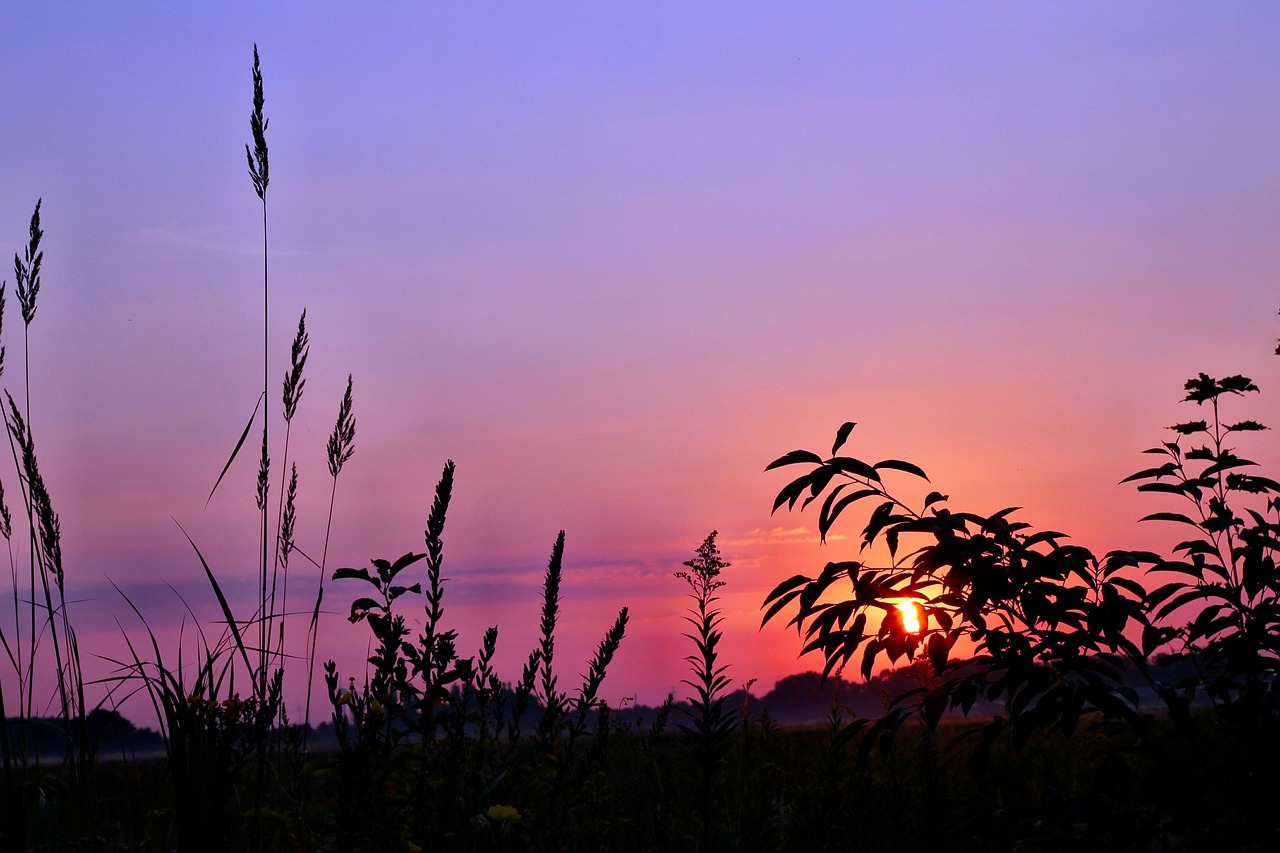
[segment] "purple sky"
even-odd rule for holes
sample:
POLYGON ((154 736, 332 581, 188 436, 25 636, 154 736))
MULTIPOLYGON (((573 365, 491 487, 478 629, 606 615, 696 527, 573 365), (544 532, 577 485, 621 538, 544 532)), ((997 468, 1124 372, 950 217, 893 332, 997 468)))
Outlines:
MULTIPOLYGON (((811 515, 768 514, 784 476, 761 469, 794 447, 826 448, 841 421, 859 420, 851 451, 921 463, 955 506, 990 512, 1007 505, 1098 550, 1167 541, 1134 521, 1157 506, 1117 482, 1144 464, 1139 452, 1190 411, 1178 404, 1183 380, 1199 371, 1252 375, 1265 392, 1237 412, 1273 422, 1280 251, 1280 8, 1265 4, 628 4, 287 4, 33 4, 6 5, 0 67, 0 252, 19 250, 35 199, 44 197, 45 269, 31 340, 32 419, 44 473, 63 524, 68 585, 83 646, 95 653, 121 655, 120 628, 139 630, 106 578, 128 589, 163 633, 182 617, 171 583, 203 614, 212 599, 176 520, 190 532, 226 585, 245 591, 255 573, 254 454, 241 459, 206 510, 203 503, 261 388, 260 208, 246 171, 253 42, 262 53, 270 152, 272 418, 297 316, 305 306, 313 345, 293 446, 304 495, 298 542, 319 552, 329 485, 323 450, 348 373, 354 374, 358 449, 339 480, 329 568, 419 550, 434 483, 446 458, 459 465, 446 534, 447 618, 470 650, 496 621, 503 675, 512 679, 535 640, 540 579, 557 530, 568 531, 558 666, 568 687, 622 604, 633 620, 605 693, 657 703, 683 677, 682 584, 671 575, 714 527, 728 561, 724 655, 735 681, 758 678, 757 693, 799 668, 795 635, 758 627, 760 601, 777 581, 849 554, 856 529, 819 551, 811 515)), ((350 672, 364 656, 365 635, 329 616, 322 645, 350 672)), ((21 397, 21 329, 10 272, 4 386, 21 397)), ((1243 450, 1273 463, 1276 443, 1267 437, 1243 450)), ((339 611, 356 589, 336 583, 326 599, 339 611)), ((291 580, 301 607, 315 572, 291 580)), ((14 502, 16 474, 0 473, 14 502)))

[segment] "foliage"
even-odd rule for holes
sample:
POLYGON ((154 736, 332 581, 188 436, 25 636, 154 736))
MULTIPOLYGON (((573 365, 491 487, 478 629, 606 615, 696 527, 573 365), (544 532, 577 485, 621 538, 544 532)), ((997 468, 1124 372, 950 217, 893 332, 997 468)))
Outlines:
MULTIPOLYGON (((947 495, 932 490, 916 505, 899 496, 884 479, 890 472, 928 482, 926 472, 910 462, 888 459, 873 463, 839 453, 856 425, 847 422, 839 429, 829 457, 798 449, 775 460, 766 470, 787 466, 809 466, 809 470, 781 488, 773 508, 804 509, 822 497, 817 525, 824 541, 833 524, 852 508, 869 507, 862 530, 859 559, 828 563, 816 577, 796 575, 780 584, 765 598, 764 624, 793 607, 790 622, 805 638, 804 652, 820 652, 825 660, 824 674, 841 671, 861 649, 860 669, 866 678, 881 659, 891 663, 923 654, 937 679, 901 697, 882 727, 899 726, 911 706, 933 728, 948 708, 968 712, 979 698, 1002 701, 1020 742, 1037 728, 1073 732, 1082 716, 1094 710, 1136 721, 1136 696, 1119 682, 1121 655, 1141 656, 1124 631, 1131 625, 1144 625, 1143 588, 1120 572, 1135 562, 1129 554, 1114 551, 1102 559, 1055 531, 1035 531, 1009 508, 987 515, 949 509, 947 495), (910 631, 897 605, 913 601, 924 615, 919 630, 910 631), (976 650, 970 661, 952 661, 951 650, 963 640, 976 650), (888 561, 876 563, 870 557, 883 552, 888 561), (849 595, 831 598, 843 587, 849 595)), ((992 736, 1005 721, 997 716, 986 736, 992 736)))
POLYGON ((1275 715, 1280 705, 1275 683, 1280 665, 1280 578, 1275 561, 1280 550, 1280 483, 1252 471, 1258 464, 1237 454, 1231 441, 1267 427, 1253 420, 1225 422, 1220 405, 1229 398, 1259 391, 1250 379, 1237 375, 1216 379, 1202 373, 1186 383, 1186 401, 1209 409, 1209 418, 1174 424, 1171 439, 1144 452, 1164 458, 1162 465, 1141 470, 1124 480, 1137 482, 1140 491, 1180 497, 1189 512, 1161 511, 1146 515, 1142 521, 1169 522, 1191 533, 1172 549, 1177 556, 1170 559, 1148 552, 1134 554, 1135 561, 1148 566, 1148 571, 1167 580, 1146 594, 1153 624, 1143 634, 1144 651, 1149 653, 1171 641, 1178 643, 1177 655, 1193 662, 1197 674, 1178 684, 1161 684, 1161 694, 1174 714, 1185 720, 1200 688, 1217 709, 1234 708, 1251 719, 1262 713, 1275 715), (1191 615, 1187 622, 1171 626, 1166 624, 1182 612, 1191 615))
POLYGON ((597 697, 609 666, 623 638, 628 615, 624 607, 600 644, 575 695, 560 692, 553 667, 564 537, 561 531, 553 547, 544 582, 540 640, 513 689, 506 688, 492 668, 499 629, 489 628, 477 657, 463 657, 457 650, 458 632, 444 627, 443 531, 453 483, 453 461, 445 464, 425 530, 426 553, 408 553, 394 561, 373 559, 372 569, 343 567, 334 572, 334 580, 359 580, 375 590, 352 601, 349 620, 368 624, 375 643, 362 686, 351 676, 344 690, 335 662, 324 667, 339 748, 340 790, 337 806, 339 843, 360 847, 388 837, 389 827, 398 827, 402 844, 468 837, 480 827, 507 842, 514 833, 525 839, 546 839, 573 825, 577 817, 570 804, 599 773, 607 756, 610 729, 608 707, 597 697), (425 598, 423 630, 413 640, 401 605, 412 595, 425 598), (542 708, 527 744, 523 719, 534 698, 542 708), (408 583, 408 572, 426 560, 426 579, 408 583), (594 720, 594 738, 585 752, 579 745, 594 720), (519 823, 505 810, 513 801, 521 803, 519 823))

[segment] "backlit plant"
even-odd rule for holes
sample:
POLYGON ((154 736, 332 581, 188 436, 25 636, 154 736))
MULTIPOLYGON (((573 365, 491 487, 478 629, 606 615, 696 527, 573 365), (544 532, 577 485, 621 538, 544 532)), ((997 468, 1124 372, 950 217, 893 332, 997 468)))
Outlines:
MULTIPOLYGON (((929 482, 926 473, 913 463, 892 459, 869 463, 857 457, 838 455, 856 425, 847 422, 839 429, 829 457, 798 449, 775 460, 767 469, 806 465, 809 470, 781 488, 773 508, 803 509, 819 500, 818 527, 822 539, 850 508, 867 506, 858 558, 828 563, 816 577, 796 575, 778 585, 765 599, 764 623, 793 608, 789 623, 805 637, 804 653, 817 652, 825 659, 824 674, 842 671, 860 651, 860 669, 867 678, 880 661, 891 664, 923 653, 938 679, 899 698, 884 724, 890 727, 904 718, 909 702, 931 728, 948 708, 968 712, 980 698, 1002 702, 1019 742, 1040 727, 1072 732, 1083 714, 1094 710, 1135 720, 1136 695, 1121 683, 1123 657, 1140 658, 1142 654, 1124 632, 1132 624, 1144 625, 1143 588, 1120 571, 1135 564, 1131 555, 1115 551, 1101 559, 1055 531, 1037 531, 1013 517, 1015 507, 985 514, 951 511, 944 494, 931 490, 918 505, 899 496, 884 479, 891 472, 929 482), (916 601, 923 615, 918 631, 909 631, 899 603, 916 601), (973 647, 970 659, 952 660, 952 650, 962 639, 973 647), (888 562, 876 563, 863 557, 878 548, 888 555, 888 562)), ((994 735, 1002 724, 999 717, 987 734, 994 735)))
POLYGON ((1257 463, 1236 454, 1233 441, 1267 427, 1253 420, 1225 421, 1221 403, 1230 397, 1259 392, 1252 380, 1238 375, 1216 379, 1202 373, 1186 382, 1186 401, 1208 409, 1208 418, 1174 424, 1171 439, 1145 451, 1166 461, 1128 476, 1144 492, 1176 495, 1187 511, 1159 511, 1142 520, 1169 522, 1179 526, 1189 537, 1175 546, 1173 559, 1144 551, 1133 556, 1155 576, 1166 579, 1146 595, 1153 623, 1144 634, 1144 647, 1149 653, 1169 642, 1177 643, 1177 655, 1193 665, 1197 675, 1178 684, 1160 684, 1162 695, 1174 713, 1185 719, 1198 687, 1217 708, 1236 706, 1251 715, 1277 712, 1276 679, 1280 666, 1280 577, 1275 560, 1280 552, 1280 483, 1257 472, 1257 463), (1169 625, 1181 613, 1186 620, 1169 625))
POLYGON ((695 645, 695 652, 685 658, 691 669, 691 676, 681 682, 694 689, 688 723, 681 723, 680 727, 692 744, 699 775, 697 803, 702 826, 703 850, 710 846, 715 816, 715 790, 720 770, 730 749, 737 718, 733 710, 725 708, 730 681, 726 675, 727 665, 720 664, 718 646, 724 636, 719 627, 722 621, 715 593, 726 584, 719 578, 721 571, 731 565, 722 559, 715 543, 717 532, 713 530, 699 547, 694 557, 683 564, 687 569, 674 574, 688 584, 693 605, 685 619, 693 631, 685 635, 695 645))

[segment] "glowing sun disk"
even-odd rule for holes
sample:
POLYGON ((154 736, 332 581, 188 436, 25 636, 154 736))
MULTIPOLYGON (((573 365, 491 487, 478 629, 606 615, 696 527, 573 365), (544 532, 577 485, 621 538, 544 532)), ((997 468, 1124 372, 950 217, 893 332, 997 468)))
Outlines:
POLYGON ((919 633, 921 629, 919 609, 915 602, 900 602, 896 606, 901 616, 903 627, 906 633, 911 634, 915 634, 919 633))

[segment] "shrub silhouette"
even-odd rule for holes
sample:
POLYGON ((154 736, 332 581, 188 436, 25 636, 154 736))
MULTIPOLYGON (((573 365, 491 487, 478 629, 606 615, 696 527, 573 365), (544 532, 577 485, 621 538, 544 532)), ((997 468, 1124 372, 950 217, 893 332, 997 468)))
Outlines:
POLYGON ((1225 399, 1259 391, 1251 379, 1238 375, 1215 379, 1202 373, 1187 382, 1184 400, 1209 409, 1208 418, 1173 425, 1173 438, 1144 452, 1165 458, 1163 464, 1136 472, 1123 482, 1137 482, 1139 491, 1174 495, 1182 499, 1189 512, 1159 511, 1141 520, 1173 523, 1194 532, 1172 549, 1177 556, 1170 559, 1147 551, 1133 554, 1136 562, 1148 566, 1148 574, 1172 578, 1154 588, 1146 598, 1154 622, 1143 633, 1143 651, 1149 654, 1170 641, 1178 646, 1174 657, 1193 662, 1197 674, 1178 683, 1157 685, 1174 716, 1184 718, 1200 689, 1217 710, 1235 709, 1251 720, 1261 713, 1275 714, 1277 708, 1276 677, 1280 662, 1280 579, 1275 560, 1280 547, 1280 482, 1250 471, 1259 465, 1238 455, 1228 443, 1240 435, 1267 429, 1263 424, 1249 420, 1226 423, 1220 408, 1225 399), (1164 624, 1187 607, 1198 608, 1184 624, 1164 624))
MULTIPOLYGON (((806 465, 809 470, 780 489, 773 508, 804 509, 822 497, 817 524, 823 541, 836 521, 853 508, 867 507, 858 557, 882 545, 888 562, 875 563, 865 559, 829 562, 816 577, 796 574, 768 593, 762 625, 790 610, 790 622, 804 637, 803 653, 818 652, 824 657, 824 675, 842 671, 861 649, 860 670, 866 678, 881 659, 891 663, 923 653, 937 677, 897 698, 881 726, 891 729, 915 713, 932 729, 947 709, 970 710, 979 697, 1003 701, 1018 743, 1039 727, 1071 733, 1083 715, 1093 710, 1136 721, 1136 693, 1121 682, 1124 658, 1142 655, 1124 631, 1133 624, 1146 626, 1142 586, 1119 573, 1136 559, 1121 550, 1100 558, 1056 531, 1038 531, 1014 518, 1015 507, 987 515, 949 509, 947 496, 931 490, 917 507, 897 495, 884 478, 890 473, 929 482, 923 469, 893 458, 873 463, 839 453, 856 425, 848 422, 839 428, 829 458, 807 450, 790 451, 765 469, 806 465), (919 630, 910 632, 897 605, 906 601, 917 602, 922 616, 919 630), (950 652, 962 638, 974 646, 971 660, 953 662, 950 652), (847 597, 829 597, 843 588, 847 597)), ((1005 725, 999 716, 986 732, 989 739, 1005 725)))

